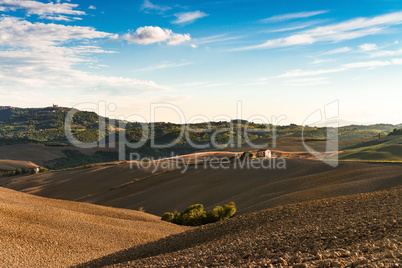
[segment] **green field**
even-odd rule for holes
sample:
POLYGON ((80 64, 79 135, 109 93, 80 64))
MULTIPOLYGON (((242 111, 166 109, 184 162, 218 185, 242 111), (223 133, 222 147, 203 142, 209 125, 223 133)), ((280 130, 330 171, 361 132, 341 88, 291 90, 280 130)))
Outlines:
POLYGON ((361 144, 361 147, 358 147, 358 144, 354 146, 355 148, 349 149, 344 151, 340 156, 339 160, 357 160, 380 161, 402 161, 402 135, 396 135, 394 136, 388 136, 384 138, 370 141, 361 144))

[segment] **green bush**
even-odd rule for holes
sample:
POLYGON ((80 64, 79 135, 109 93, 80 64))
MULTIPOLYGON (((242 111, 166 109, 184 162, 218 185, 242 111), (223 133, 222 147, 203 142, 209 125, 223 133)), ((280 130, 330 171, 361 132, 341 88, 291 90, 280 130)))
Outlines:
POLYGON ((162 219, 163 221, 172 222, 174 218, 174 214, 169 212, 166 212, 162 217, 162 219))
POLYGON ((176 211, 173 213, 167 212, 163 215, 161 219, 165 221, 174 223, 180 225, 193 226, 197 226, 201 225, 225 220, 231 218, 236 212, 236 207, 234 201, 224 206, 218 206, 213 209, 209 211, 204 211, 204 208, 202 204, 195 204, 188 207, 187 209, 180 213, 176 211))
POLYGON ((402 135, 402 129, 395 129, 397 128, 393 129, 393 131, 389 133, 389 136, 396 135, 402 135))

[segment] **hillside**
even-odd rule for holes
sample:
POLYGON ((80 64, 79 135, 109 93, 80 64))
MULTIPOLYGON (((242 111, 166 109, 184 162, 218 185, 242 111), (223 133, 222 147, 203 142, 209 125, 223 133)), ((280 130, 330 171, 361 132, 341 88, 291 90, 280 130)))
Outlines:
POLYGON ((204 204, 207 209, 233 201, 238 205, 238 213, 242 214, 282 205, 330 197, 377 191, 400 185, 402 181, 402 164, 346 162, 341 162, 337 168, 333 168, 322 162, 313 160, 293 159, 288 159, 286 163, 286 169, 251 169, 243 168, 215 169, 191 166, 183 174, 182 166, 176 166, 173 160, 170 168, 165 168, 160 165, 153 174, 155 166, 151 165, 147 168, 140 168, 137 162, 131 163, 134 167, 130 170, 130 163, 116 163, 80 169, 44 173, 27 176, 0 178, 0 186, 46 197, 85 202, 102 205, 132 209, 144 207, 145 211, 155 215, 161 215, 167 211, 182 210, 191 204, 200 203, 204 204))
MULTIPOLYGON (((68 142, 64 133, 64 123, 67 113, 72 109, 65 107, 24 108, 0 106, 0 139, 7 139, 7 142, 1 141, 0 145, 10 145, 10 143, 55 142, 63 143, 68 142)), ((191 130, 195 130, 190 135, 194 142, 204 142, 210 140, 211 131, 227 129, 233 127, 228 131, 223 131, 222 135, 218 135, 218 142, 226 142, 227 138, 225 134, 231 133, 237 136, 237 127, 244 128, 246 124, 250 131, 249 134, 249 139, 254 140, 258 138, 271 137, 274 127, 278 137, 302 137, 302 126, 291 124, 287 126, 275 126, 269 125, 270 131, 258 133, 258 130, 266 128, 266 125, 249 122, 245 120, 234 120, 231 122, 209 122, 211 128, 209 131, 207 123, 201 123, 185 125, 191 130)), ((117 120, 113 123, 107 118, 102 117, 93 112, 81 111, 77 111, 72 119, 72 130, 78 140, 85 142, 99 141, 99 122, 105 120, 105 136, 101 136, 100 138, 108 140, 107 135, 113 130, 119 131, 119 125, 121 121, 117 120)), ((344 126, 339 128, 339 135, 340 139, 352 139, 377 136, 379 133, 387 134, 396 129, 402 128, 402 124, 397 125, 385 124, 377 124, 375 125, 358 125, 344 126)), ((177 137, 183 125, 171 123, 155 122, 153 131, 157 140, 161 142, 167 142, 173 140, 177 137)), ((317 139, 325 139, 327 130, 325 127, 304 127, 304 136, 317 139)), ((134 122, 124 122, 127 123, 126 129, 129 140, 137 140, 141 134, 141 124, 134 122)))
POLYGON ((360 143, 350 146, 350 148, 346 148, 342 154, 338 157, 342 160, 357 160, 380 161, 402 161, 402 135, 390 135, 380 139, 376 139, 360 143))
POLYGON ((23 161, 5 160, 0 160, 0 170, 12 170, 24 168, 35 168, 39 166, 29 161, 23 161))
POLYGON ((208 225, 143 245, 138 246, 97 259, 77 267, 197 267, 201 266, 214 267, 292 267, 296 268, 315 267, 399 267, 402 261, 402 186, 391 190, 315 201, 284 206, 235 217, 226 221, 208 225))
MULTIPOLYGON (((152 134, 155 138, 155 144, 167 144, 175 140, 179 137, 181 129, 185 128, 192 143, 209 145, 202 150, 210 151, 217 148, 211 143, 211 138, 214 132, 219 131, 219 134, 215 136, 217 144, 223 145, 225 150, 247 150, 251 147, 247 145, 243 132, 246 126, 248 130, 247 139, 256 144, 267 144, 272 147, 272 132, 274 128, 278 139, 278 148, 272 148, 280 151, 305 151, 301 139, 303 127, 293 124, 286 126, 278 126, 268 125, 270 131, 262 131, 268 126, 241 120, 233 120, 229 122, 214 122, 183 125, 171 123, 158 122, 146 125, 144 133, 139 122, 126 122, 125 132, 120 128, 120 121, 113 122, 92 112, 78 111, 72 119, 72 132, 75 138, 82 142, 90 142, 103 141, 107 144, 114 139, 111 134, 116 134, 115 141, 124 136, 128 142, 138 142, 144 134, 148 137, 143 147, 133 150, 127 148, 126 159, 129 159, 129 152, 139 153, 143 157, 167 157, 173 154, 180 155, 202 151, 193 147, 187 139, 183 138, 174 146, 164 149, 152 148, 150 138, 152 134), (105 121, 105 133, 99 133, 99 121, 105 121), (230 143, 231 136, 234 141, 241 140, 241 145, 230 143)), ((25 108, 7 107, 1 106, 0 111, 0 159, 30 161, 50 169, 61 169, 94 163, 111 162, 119 159, 116 147, 108 148, 79 149, 70 145, 65 135, 64 128, 64 121, 70 108, 63 107, 25 108), (19 150, 25 147, 30 151, 31 158, 24 154, 18 154, 19 150), (3 155, 2 151, 8 152, 14 156, 3 155)), ((398 128, 402 128, 402 125, 376 124, 377 125, 363 126, 353 125, 339 128, 340 147, 352 145, 377 136, 381 132, 383 136, 398 128)), ((309 145, 319 151, 324 151, 328 130, 324 127, 305 127, 304 135, 309 145)))
POLYGON ((7 189, 0 188, 0 267, 67 267, 140 244, 159 239, 166 236, 189 229, 161 221, 159 217, 136 211, 104 207, 88 204, 49 199, 26 194, 7 189))

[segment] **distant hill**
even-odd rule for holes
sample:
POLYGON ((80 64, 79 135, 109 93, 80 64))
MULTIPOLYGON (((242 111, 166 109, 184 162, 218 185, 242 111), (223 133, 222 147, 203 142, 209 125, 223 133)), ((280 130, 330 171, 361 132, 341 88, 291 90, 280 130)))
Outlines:
MULTIPOLYGON (((53 158, 37 163, 51 169, 58 169, 78 166, 88 164, 115 161, 119 158, 115 148, 83 150, 70 146, 64 132, 64 120, 71 108, 61 107, 31 108, 1 107, 0 109, 0 159, 35 161, 37 159, 20 159, 6 158, 1 155, 1 147, 25 144, 40 144, 50 147, 57 148, 59 158, 53 158)), ((219 145, 227 145, 225 149, 232 150, 242 150, 248 148, 243 131, 247 123, 249 131, 247 139, 257 143, 270 143, 272 136, 272 132, 260 132, 268 126, 261 124, 253 123, 242 120, 234 120, 230 122, 210 122, 212 129, 208 129, 206 123, 191 124, 186 126, 188 135, 193 143, 209 145, 203 150, 212 150, 216 147, 210 143, 213 133, 219 130, 216 140, 219 145), (232 135, 234 141, 241 140, 240 148, 235 144, 228 143, 232 135)), ((107 118, 101 117, 93 112, 79 111, 73 116, 72 127, 73 136, 78 140, 85 143, 103 141, 107 144, 112 138, 111 134, 115 131, 116 140, 123 135, 131 142, 137 142, 141 140, 143 134, 141 126, 138 122, 127 122, 126 131, 119 129, 119 120, 113 123, 107 118), (106 130, 103 135, 99 135, 99 122, 102 118, 105 122, 106 130)), ((148 124, 146 130, 148 139, 140 149, 127 149, 126 159, 129 159, 129 152, 139 153, 143 157, 166 157, 172 154, 180 155, 201 151, 194 148, 184 137, 172 148, 158 149, 152 148, 150 141, 151 133, 155 138, 155 144, 168 144, 178 138, 183 125, 171 123, 156 122, 153 129, 148 124)), ((339 128, 339 140, 372 138, 377 137, 381 132, 384 137, 396 128, 401 128, 402 125, 377 124, 369 126, 352 125, 339 128)), ((288 126, 269 126, 271 130, 275 128, 277 137, 292 142, 288 144, 282 143, 286 150, 293 148, 303 148, 301 142, 294 138, 301 138, 303 127, 292 124, 288 126)), ((317 141, 310 140, 310 144, 314 144, 321 148, 327 137, 327 127, 305 127, 303 136, 317 141)), ((12 152, 16 148, 8 147, 6 151, 12 152)), ((340 142, 349 145, 355 142, 340 142)), ((50 151, 43 148, 39 151, 50 151)))
MULTIPOLYGON (((64 133, 64 122, 66 115, 71 108, 59 107, 35 108, 19 108, 0 106, 0 138, 2 141, 1 145, 6 143, 2 140, 6 139, 8 144, 15 140, 15 143, 34 142, 58 142, 63 143, 68 142, 64 133)), ((111 130, 118 128, 119 120, 112 126, 108 118, 103 118, 106 123, 106 137, 99 137, 98 131, 100 116, 93 112, 83 111, 78 111, 73 118, 73 132, 78 140, 85 142, 90 142, 105 138, 106 139, 111 130)), ((377 124, 373 125, 352 125, 339 128, 339 139, 361 138, 374 136, 380 133, 387 134, 398 128, 402 128, 402 124, 398 125, 384 124, 377 124)), ((172 123, 156 122, 154 132, 155 138, 160 142, 167 142, 175 139, 178 135, 182 125, 172 123)), ((237 135, 236 130, 240 127, 244 128, 245 124, 249 124, 248 128, 251 130, 249 135, 250 140, 266 137, 270 137, 273 133, 251 133, 254 130, 259 130, 264 129, 267 125, 252 123, 242 120, 232 120, 236 128, 222 134, 232 133, 237 135)), ((209 141, 211 132, 228 128, 230 127, 229 122, 209 122, 212 126, 211 131, 203 131, 190 134, 195 142, 209 141)), ((287 126, 276 126, 277 137, 302 137, 302 126, 291 124, 287 126)), ((326 127, 305 127, 304 131, 305 137, 324 139, 326 138, 326 127)), ((127 133, 126 134, 131 141, 138 139, 141 134, 141 127, 139 123, 133 122, 127 124, 127 133)), ((202 129, 206 130, 208 124, 202 123, 186 125, 191 129, 202 129)), ((221 135, 221 143, 226 142, 225 135, 221 135)), ((269 128, 273 129, 272 124, 269 128)))
MULTIPOLYGON (((64 121, 66 116, 70 109, 61 107, 33 108, 0 107, 0 138, 9 140, 12 139, 17 143, 21 143, 21 140, 27 140, 37 142, 67 142, 64 132, 64 121)), ((79 139, 85 142, 97 141, 99 116, 93 112, 78 111, 73 119, 74 129, 79 139)))
POLYGON ((342 160, 356 160, 379 161, 402 161, 402 135, 391 134, 387 136, 379 139, 374 139, 359 143, 353 145, 345 148, 343 153, 338 156, 342 160))

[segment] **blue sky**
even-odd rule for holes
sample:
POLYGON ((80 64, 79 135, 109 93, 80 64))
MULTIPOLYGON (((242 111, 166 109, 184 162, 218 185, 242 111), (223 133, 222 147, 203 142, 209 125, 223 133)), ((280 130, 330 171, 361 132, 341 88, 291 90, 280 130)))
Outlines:
MULTIPOLYGON (((400 105, 402 82, 402 1, 392 0, 324 1, 286 1, 282 0, 252 1, 233 0, 221 1, 119 1, 87 0, 56 1, 0 0, 0 104, 22 107, 44 107, 54 103, 70 107, 80 103, 104 101, 115 104, 117 109, 112 115, 139 115, 149 120, 151 103, 169 103, 179 107, 188 121, 195 115, 202 115, 210 120, 219 115, 237 118, 237 102, 242 101, 242 118, 247 119, 254 115, 268 117, 284 115, 288 118, 279 124, 302 123, 312 112, 338 99, 341 119, 353 122, 368 123, 378 122, 401 123, 402 105, 400 105)), ((180 117, 172 110, 160 108, 156 113, 156 120, 177 122, 180 117)))

